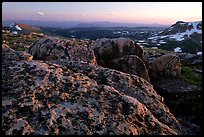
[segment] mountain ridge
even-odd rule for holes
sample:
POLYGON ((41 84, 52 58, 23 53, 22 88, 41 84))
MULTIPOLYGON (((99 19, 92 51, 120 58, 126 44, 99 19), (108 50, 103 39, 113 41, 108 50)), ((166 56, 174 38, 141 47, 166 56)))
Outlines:
POLYGON ((120 22, 102 21, 97 21, 99 22, 93 21, 88 22, 82 21, 46 21, 28 20, 4 20, 6 21, 2 21, 2 25, 5 25, 3 26, 10 24, 12 22, 21 22, 25 24, 27 24, 33 26, 42 26, 51 27, 68 28, 77 27, 81 27, 80 25, 84 26, 85 27, 96 27, 94 26, 101 27, 149 27, 167 27, 170 25, 165 25, 156 23, 152 23, 148 24, 144 23, 126 23, 120 22))

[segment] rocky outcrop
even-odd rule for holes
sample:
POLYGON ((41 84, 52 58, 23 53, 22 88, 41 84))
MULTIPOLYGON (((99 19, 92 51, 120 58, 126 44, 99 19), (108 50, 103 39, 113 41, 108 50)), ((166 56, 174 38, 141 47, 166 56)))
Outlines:
POLYGON ((113 68, 117 70, 131 74, 133 74, 143 78, 147 80, 148 81, 150 81, 148 74, 148 72, 145 64, 144 63, 138 56, 134 55, 127 55, 123 56, 124 57, 114 59, 111 61, 110 68, 113 68))
POLYGON ((149 79, 146 67, 143 61, 143 52, 142 48, 133 41, 132 40, 127 38, 109 39, 103 38, 105 39, 100 39, 96 40, 96 42, 91 45, 92 49, 93 49, 96 56, 97 61, 99 65, 124 72, 137 75, 149 81, 149 79))
POLYGON ((165 98, 164 100, 165 104, 169 107, 170 111, 177 117, 181 117, 185 118, 185 119, 178 120, 183 123, 185 120, 185 126, 189 127, 193 131, 197 133, 195 134, 201 134, 201 129, 202 128, 197 125, 201 125, 202 113, 202 89, 194 85, 191 85, 185 81, 178 79, 175 78, 171 79, 163 79, 158 81, 154 81, 152 84, 154 85, 154 89, 156 90, 158 94, 165 98), (194 124, 191 123, 193 122, 194 124))
POLYGON ((180 75, 181 71, 181 69, 180 58, 177 56, 172 54, 168 54, 166 55, 161 56, 157 58, 156 58, 149 62, 149 74, 150 78, 154 79, 164 77, 168 76, 167 77, 171 76, 169 77, 174 77, 180 75))
POLYGON ((81 61, 97 64, 96 61, 94 53, 89 47, 88 49, 88 45, 80 46, 75 42, 73 42, 67 41, 67 42, 64 40, 56 38, 51 38, 51 37, 49 38, 44 38, 39 40, 30 47, 28 52, 32 55, 34 59, 44 60, 51 61, 51 60, 64 59, 76 61, 81 61))
POLYGON ((136 55, 140 58, 142 59, 143 57, 143 52, 142 48, 133 41, 132 40, 127 38, 109 39, 104 38, 102 39, 97 39, 95 43, 92 44, 92 48, 94 51, 95 52, 98 63, 100 65, 106 67, 104 66, 109 66, 111 60, 122 57, 122 56, 127 55, 136 55))
POLYGON ((10 135, 14 135, 18 134, 29 135, 33 134, 36 135, 77 135, 114 134, 118 135, 125 134, 129 135, 152 134, 169 134, 173 135, 180 134, 189 134, 187 130, 181 125, 169 111, 168 107, 165 105, 161 96, 157 94, 152 85, 142 78, 137 76, 106 68, 82 61, 75 61, 64 59, 50 61, 15 59, 18 53, 5 46, 2 52, 3 59, 2 66, 2 128, 3 134, 10 135), (10 60, 6 60, 9 55, 10 60))
POLYGON ((6 62, 14 60, 18 61, 23 60, 32 60, 33 56, 26 52, 16 51, 10 48, 8 45, 4 44, 2 46, 2 62, 6 62))

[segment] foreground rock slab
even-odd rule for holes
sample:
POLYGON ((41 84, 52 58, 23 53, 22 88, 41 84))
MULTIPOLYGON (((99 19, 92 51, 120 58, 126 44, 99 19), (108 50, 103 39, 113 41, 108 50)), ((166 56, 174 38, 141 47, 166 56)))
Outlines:
POLYGON ((161 96, 157 94, 152 85, 144 79, 137 76, 106 68, 101 67, 84 61, 75 61, 64 59, 50 61, 28 60, 23 58, 16 60, 15 56, 19 54, 5 46, 2 46, 2 119, 2 128, 3 134, 10 135, 15 135, 19 134, 28 135, 77 135, 114 134, 119 135, 124 134, 129 135, 154 134, 158 135, 167 134, 171 135, 184 134, 189 134, 186 130, 169 111, 168 107, 165 105, 161 96))

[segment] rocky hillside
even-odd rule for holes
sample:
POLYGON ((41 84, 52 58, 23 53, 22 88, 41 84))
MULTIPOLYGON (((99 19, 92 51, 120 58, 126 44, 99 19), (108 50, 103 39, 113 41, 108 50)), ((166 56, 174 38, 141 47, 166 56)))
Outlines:
POLYGON ((173 54, 154 56, 145 53, 142 48, 133 41, 127 38, 111 39, 100 39, 96 41, 85 41, 65 40, 57 38, 45 37, 37 40, 29 46, 28 51, 17 51, 11 48, 7 44, 2 44, 2 130, 4 135, 106 135, 170 135, 183 135, 200 134, 200 127, 189 124, 183 124, 184 120, 178 119, 169 109, 165 102, 165 98, 158 94, 151 82, 152 79, 171 77, 175 78, 181 75, 181 69, 180 58, 173 54))
POLYGON ((40 29, 36 27, 32 27, 26 24, 18 23, 12 22, 14 23, 12 23, 7 26, 3 27, 3 29, 9 31, 13 34, 17 35, 18 34, 29 34, 33 32, 40 32, 41 30, 40 29))
POLYGON ((201 43, 202 43, 202 21, 194 22, 187 22, 179 21, 174 24, 170 26, 170 27, 159 33, 157 37, 153 37, 150 39, 162 39, 166 38, 175 40, 176 41, 181 41, 186 39, 187 38, 192 38, 196 40, 201 43))
POLYGON ((163 46, 167 45, 166 47, 167 49, 167 46, 171 47, 173 47, 168 49, 174 49, 175 52, 183 52, 194 53, 201 52, 202 50, 202 21, 192 22, 187 22, 179 21, 172 25, 168 28, 163 31, 162 31, 155 36, 148 38, 150 41, 155 42, 157 41, 158 43, 163 44, 164 44, 163 46))

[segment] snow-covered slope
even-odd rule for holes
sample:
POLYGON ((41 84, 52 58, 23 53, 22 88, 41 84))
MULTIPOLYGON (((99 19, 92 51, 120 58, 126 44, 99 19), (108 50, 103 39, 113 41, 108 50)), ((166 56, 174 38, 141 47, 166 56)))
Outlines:
POLYGON ((9 29, 12 31, 21 31, 22 29, 23 28, 19 27, 19 25, 15 23, 11 23, 9 26, 9 29))
POLYGON ((32 32, 38 32, 41 30, 39 28, 30 26, 26 24, 18 23, 12 23, 6 27, 5 28, 14 34, 28 34, 32 32))
POLYGON ((14 27, 18 30, 23 30, 17 25, 14 27))
POLYGON ((167 39, 169 39, 177 41, 181 41, 186 39, 187 38, 191 38, 195 37, 195 34, 197 38, 198 36, 200 41, 202 40, 202 21, 192 22, 186 22, 178 21, 178 22, 174 24, 168 28, 158 34, 156 35, 158 36, 150 37, 149 40, 167 39))

